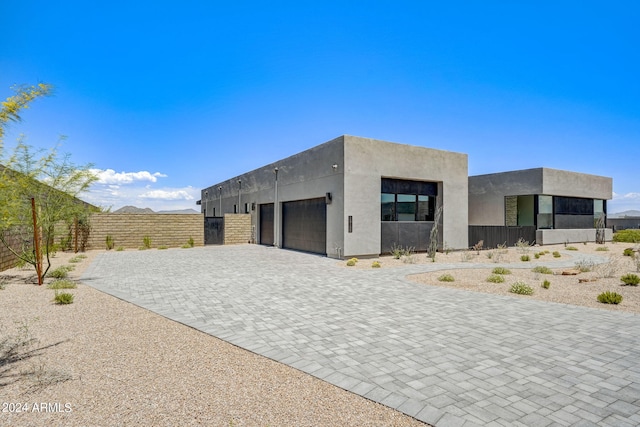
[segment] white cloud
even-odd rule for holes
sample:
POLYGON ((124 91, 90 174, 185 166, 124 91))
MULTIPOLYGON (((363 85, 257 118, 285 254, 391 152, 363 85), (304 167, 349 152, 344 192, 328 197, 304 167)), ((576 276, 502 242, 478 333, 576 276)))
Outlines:
POLYGON ((157 182, 157 178, 167 177, 167 175, 158 172, 152 173, 147 171, 131 172, 116 172, 112 169, 100 170, 102 169, 92 169, 91 172, 95 174, 98 178, 97 184, 110 184, 114 185, 129 184, 138 181, 142 181, 157 182))
POLYGON ((139 197, 146 199, 174 200, 193 200, 194 198, 188 191, 184 190, 175 190, 171 191, 163 190, 152 190, 139 195, 139 197))
POLYGON ((630 193, 623 194, 613 193, 613 200, 630 200, 634 201, 635 200, 640 201, 640 193, 636 192, 628 192, 630 193))

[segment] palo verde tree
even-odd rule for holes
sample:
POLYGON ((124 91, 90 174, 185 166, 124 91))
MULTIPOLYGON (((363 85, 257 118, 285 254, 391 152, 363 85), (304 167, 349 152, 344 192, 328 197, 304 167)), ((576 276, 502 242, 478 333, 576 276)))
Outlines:
POLYGON ((52 89, 50 85, 41 84, 36 86, 14 88, 17 94, 3 102, 0 114, 0 162, 4 166, 0 166, 0 240, 16 257, 35 267, 39 284, 50 267, 50 256, 56 245, 56 227, 87 218, 90 206, 76 198, 85 191, 97 179, 90 171, 90 165, 77 166, 72 163, 68 154, 62 155, 58 153, 59 145, 49 151, 36 150, 25 143, 25 136, 20 136, 10 155, 5 155, 3 141, 4 129, 8 123, 20 121, 20 111, 28 107, 29 103, 37 98, 49 95, 52 89), (41 255, 46 257, 47 261, 43 271, 40 265, 41 255), (35 242, 34 229, 42 237, 35 242), (41 254, 35 248, 41 247, 41 254))

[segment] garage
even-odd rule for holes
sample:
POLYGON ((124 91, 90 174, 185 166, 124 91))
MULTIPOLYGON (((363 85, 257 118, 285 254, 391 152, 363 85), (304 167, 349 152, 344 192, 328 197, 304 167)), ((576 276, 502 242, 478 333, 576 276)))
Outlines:
POLYGON ((274 246, 274 203, 268 204, 261 204, 259 212, 260 217, 259 222, 260 227, 259 231, 260 235, 260 244, 274 246))
POLYGON ((324 197, 318 198, 286 202, 282 204, 282 248, 292 249, 326 255, 326 201, 324 197))

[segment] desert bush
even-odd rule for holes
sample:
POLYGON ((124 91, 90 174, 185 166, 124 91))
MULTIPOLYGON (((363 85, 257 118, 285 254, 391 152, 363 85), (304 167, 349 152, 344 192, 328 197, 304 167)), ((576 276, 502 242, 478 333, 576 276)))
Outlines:
POLYGON ((143 237, 143 246, 142 248, 146 249, 150 249, 152 241, 149 235, 143 237))
POLYGON ((512 273, 510 270, 504 267, 496 267, 492 270, 492 274, 494 274, 507 275, 512 273))
POLYGON ((556 251, 555 250, 552 254, 554 258, 560 258, 561 256, 560 252, 556 251))
POLYGON ((592 270, 594 268, 595 264, 592 260, 583 259, 576 262, 575 263, 575 267, 581 272, 588 272, 592 270))
POLYGON ((161 250, 165 250, 169 248, 169 247, 165 245, 161 245, 156 249, 161 250))
POLYGON ((607 261, 597 265, 593 269, 596 273, 598 278, 608 278, 615 277, 620 268, 620 259, 610 255, 607 261))
POLYGON ((544 280, 541 286, 542 287, 545 289, 549 289, 551 284, 549 280, 544 280))
POLYGON ((56 291, 54 299, 55 303, 58 304, 62 305, 69 304, 73 303, 74 299, 74 295, 69 293, 60 293, 56 291))
POLYGON ((498 274, 493 274, 486 278, 487 283, 488 282, 495 283, 503 283, 505 280, 503 276, 498 274))
POLYGON ((553 274, 553 271, 549 268, 545 266, 537 266, 532 269, 532 272, 536 273, 545 274, 553 274))
POLYGON ((640 242, 640 229, 627 229, 625 230, 621 230, 613 234, 613 241, 616 242, 637 243, 640 242))
POLYGON ((195 242, 193 238, 190 236, 187 242, 188 245, 193 248, 195 246, 195 242))
POLYGON ((106 247, 107 250, 110 250, 114 248, 115 244, 113 237, 111 235, 107 235, 105 239, 106 247))
POLYGON ((624 285, 631 286, 637 286, 640 282, 640 278, 638 275, 632 274, 625 274, 627 275, 623 275, 620 279, 624 284, 624 285))
POLYGON ((525 262, 530 261, 530 259, 529 255, 522 255, 520 258, 521 261, 525 262))
POLYGON ((356 258, 352 258, 348 260, 346 264, 348 266, 355 266, 358 261, 358 259, 356 258))
POLYGON ((488 259, 493 259, 494 255, 494 251, 490 250, 485 253, 485 254, 488 259))
POLYGON ((578 251, 578 248, 573 246, 568 246, 564 249, 571 251, 578 251))
POLYGON ((535 259, 539 259, 541 255, 539 253, 535 253, 534 255, 535 259))
POLYGON ((525 241, 522 237, 520 238, 519 238, 515 245, 520 253, 523 254, 527 254, 529 251, 532 245, 527 241, 525 241))
POLYGON ((630 256, 630 257, 634 256, 635 253, 633 248, 626 248, 625 250, 624 248, 623 255, 626 256, 630 256))
POLYGON ((371 267, 374 268, 381 268, 381 265, 379 261, 373 261, 371 267))
POLYGON ((468 250, 465 250, 461 252, 461 262, 466 262, 470 261, 474 257, 472 253, 468 250))
POLYGON ((2 290, 6 289, 6 286, 8 282, 8 279, 5 277, 0 277, 0 290, 2 290))
POLYGON ((122 246, 118 246, 120 247, 117 247, 116 251, 124 251, 124 247, 122 246))
POLYGON ((46 286, 50 289, 73 289, 77 288, 77 287, 76 283, 71 280, 67 279, 57 279, 46 286))
POLYGON ((73 266, 67 265, 63 266, 61 266, 55 269, 50 271, 47 273, 47 277, 51 277, 57 279, 63 279, 67 277, 68 276, 68 272, 73 270, 73 266))
POLYGON ((438 279, 439 281, 444 282, 453 282, 455 281, 454 277, 450 274, 444 274, 438 277, 438 279))
POLYGON ((609 248, 605 246, 598 246, 596 249, 596 251, 609 251, 609 248))
POLYGON ((530 286, 523 282, 516 282, 511 286, 510 291, 512 293, 523 295, 531 295, 533 294, 533 290, 530 286))
POLYGON ((78 263, 87 258, 86 255, 79 255, 74 257, 69 260, 70 263, 78 263))
POLYGON ((597 298, 599 302, 607 304, 619 304, 623 299, 622 295, 618 294, 614 292, 607 291, 602 293, 597 297, 597 298))

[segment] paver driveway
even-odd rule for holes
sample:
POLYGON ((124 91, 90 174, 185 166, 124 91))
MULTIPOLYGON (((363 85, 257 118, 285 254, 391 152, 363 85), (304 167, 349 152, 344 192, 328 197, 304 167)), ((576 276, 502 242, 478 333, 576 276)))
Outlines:
MULTIPOLYGON (((436 426, 482 425, 525 426, 569 425, 640 425, 640 316, 636 315, 416 284, 403 279, 404 273, 434 270, 434 265, 414 265, 401 269, 352 270, 340 266, 334 259, 253 245, 194 248, 185 250, 110 252, 99 255, 83 274, 84 283, 252 351, 281 362, 436 426)), ((474 265, 460 264, 458 268, 468 268, 474 265)))

